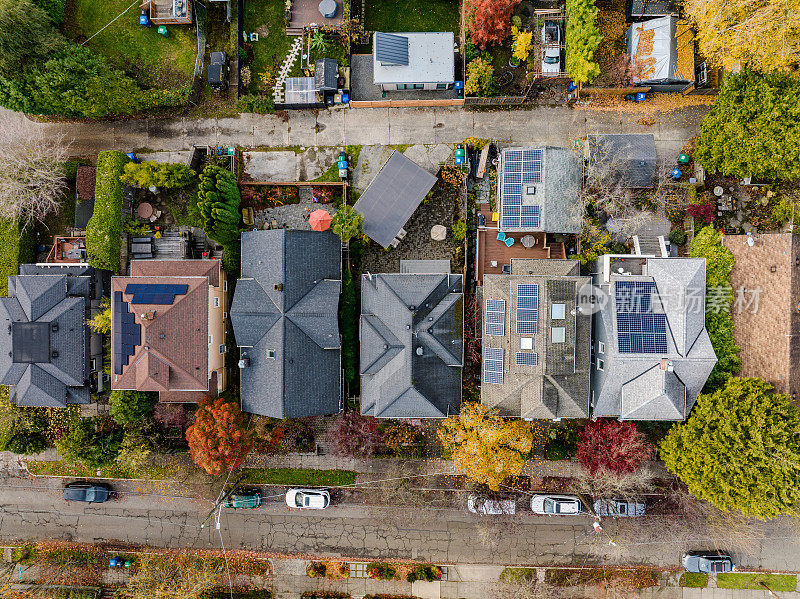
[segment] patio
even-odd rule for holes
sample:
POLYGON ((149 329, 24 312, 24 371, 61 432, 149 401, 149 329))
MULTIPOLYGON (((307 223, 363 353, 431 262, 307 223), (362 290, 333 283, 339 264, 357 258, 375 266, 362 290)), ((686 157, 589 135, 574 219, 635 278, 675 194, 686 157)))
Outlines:
POLYGON ((320 11, 320 0, 291 0, 291 19, 287 27, 287 34, 291 35, 293 34, 298 35, 302 33, 303 28, 314 25, 327 26, 337 26, 342 24, 343 20, 343 13, 342 0, 328 0, 336 3, 336 15, 332 18, 324 17, 320 11))

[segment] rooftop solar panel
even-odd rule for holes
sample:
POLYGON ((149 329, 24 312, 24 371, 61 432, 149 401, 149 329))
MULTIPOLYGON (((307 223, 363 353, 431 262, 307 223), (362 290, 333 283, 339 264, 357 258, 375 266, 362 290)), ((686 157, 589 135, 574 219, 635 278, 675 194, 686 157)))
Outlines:
POLYGON ((503 349, 499 348, 486 347, 484 350, 484 382, 492 384, 503 384, 503 349))
POLYGON ((618 346, 621 353, 666 353, 668 350, 666 328, 666 314, 653 312, 653 294, 657 292, 655 283, 650 281, 616 281, 615 290, 618 346))
POLYGON ((498 300, 488 299, 486 302, 486 313, 485 334, 490 335, 502 336, 504 334, 505 314, 505 300, 498 300))
POLYGON ((537 333, 538 329, 538 285, 534 284, 517 284, 516 334, 532 335, 537 333))
POLYGON ((538 365, 538 354, 533 352, 516 352, 516 365, 525 365, 534 366, 538 365))
POLYGON ((503 150, 501 186, 500 190, 501 200, 500 204, 501 228, 505 230, 514 229, 531 230, 541 228, 540 206, 523 206, 523 212, 509 211, 510 207, 522 205, 522 195, 525 185, 542 182, 542 159, 543 153, 541 149, 528 149, 524 150, 503 150))

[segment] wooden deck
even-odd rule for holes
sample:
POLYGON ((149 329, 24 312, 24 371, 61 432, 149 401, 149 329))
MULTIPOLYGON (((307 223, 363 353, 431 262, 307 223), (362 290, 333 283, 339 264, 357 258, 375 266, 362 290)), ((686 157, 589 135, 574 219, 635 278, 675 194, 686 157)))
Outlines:
POLYGON ((497 224, 491 221, 491 212, 487 204, 482 204, 480 211, 485 217, 486 227, 477 229, 477 240, 476 281, 478 285, 482 285, 484 274, 503 274, 503 265, 511 265, 511 259, 566 259, 566 251, 563 243, 548 243, 546 233, 520 233, 506 234, 516 240, 512 247, 507 247, 505 243, 497 240, 498 229, 497 224), (536 240, 536 244, 532 248, 527 248, 522 245, 521 238, 526 235, 532 235, 536 240))
POLYGON ((46 262, 51 263, 81 263, 86 262, 87 258, 85 241, 85 237, 62 237, 56 236, 52 247, 47 257, 46 262))
POLYGON ((342 24, 343 20, 343 11, 342 0, 336 0, 338 8, 334 18, 324 18, 318 9, 320 0, 292 0, 292 16, 287 29, 287 35, 298 35, 302 34, 303 28, 314 24, 322 26, 337 26, 342 24))

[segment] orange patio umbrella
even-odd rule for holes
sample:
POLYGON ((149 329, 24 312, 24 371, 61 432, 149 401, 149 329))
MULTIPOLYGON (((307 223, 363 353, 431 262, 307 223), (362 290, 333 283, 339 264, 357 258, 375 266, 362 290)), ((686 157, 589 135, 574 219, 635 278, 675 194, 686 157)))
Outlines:
POLYGON ((321 209, 317 209, 310 214, 308 222, 313 230, 318 231, 324 231, 330 228, 331 220, 331 215, 326 211, 321 209))

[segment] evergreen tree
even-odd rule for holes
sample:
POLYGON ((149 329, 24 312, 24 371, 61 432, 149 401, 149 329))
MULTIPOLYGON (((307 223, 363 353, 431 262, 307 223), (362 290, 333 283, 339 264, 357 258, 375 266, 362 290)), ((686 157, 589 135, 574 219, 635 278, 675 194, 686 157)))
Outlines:
POLYGON ((239 238, 239 208, 241 197, 236 181, 232 173, 216 165, 207 165, 200 176, 200 184, 198 194, 198 206, 204 222, 203 228, 207 235, 223 245, 229 244, 239 238))

